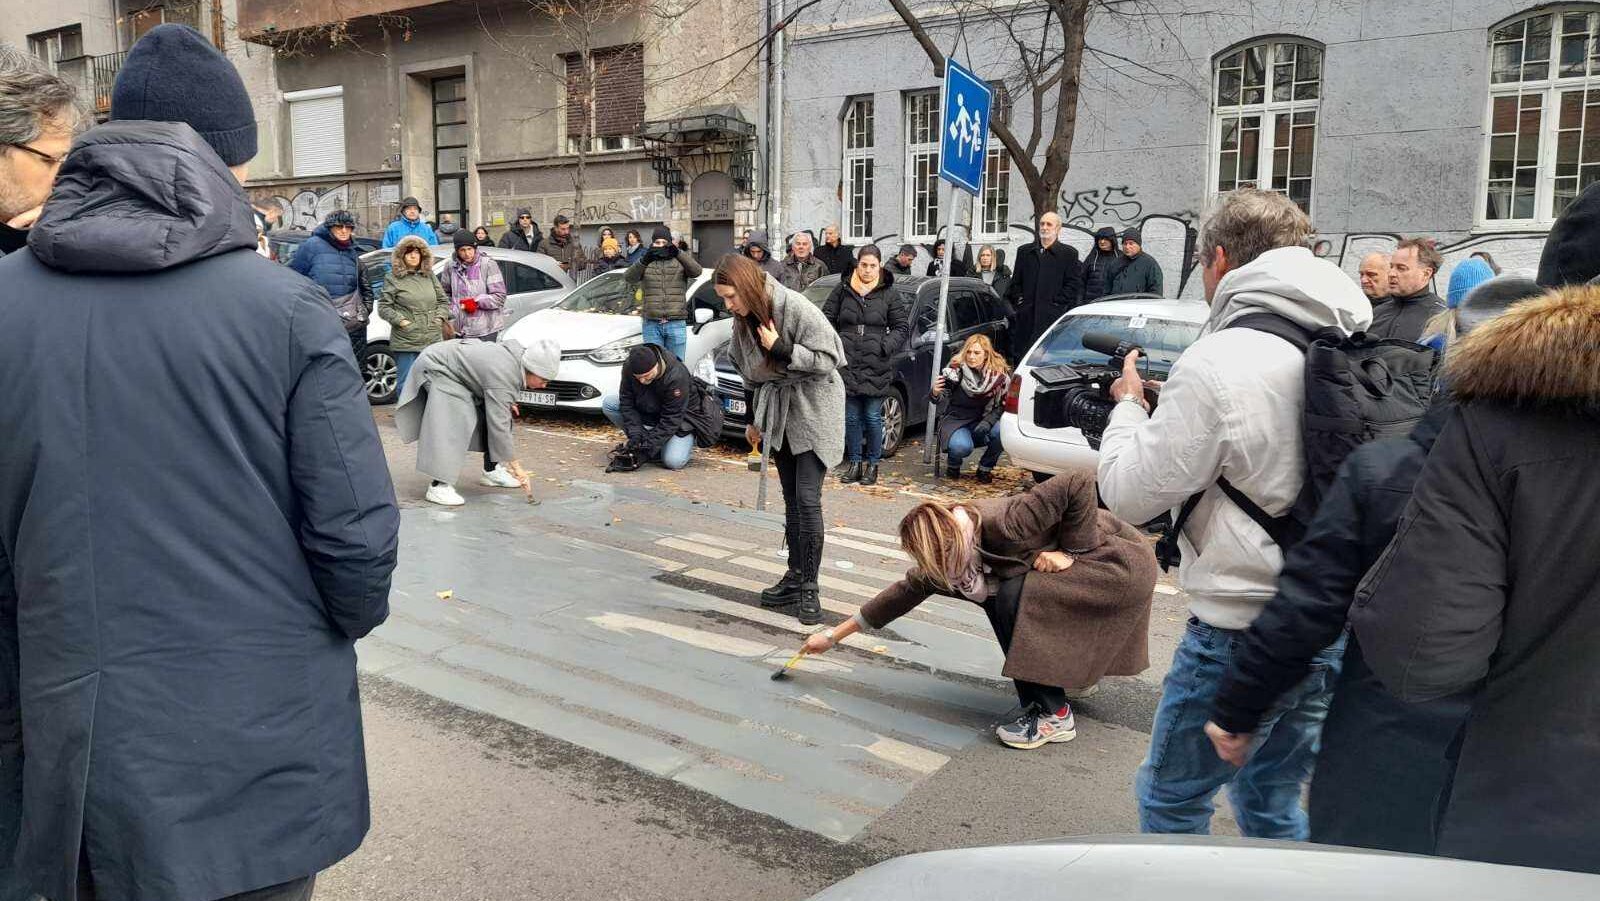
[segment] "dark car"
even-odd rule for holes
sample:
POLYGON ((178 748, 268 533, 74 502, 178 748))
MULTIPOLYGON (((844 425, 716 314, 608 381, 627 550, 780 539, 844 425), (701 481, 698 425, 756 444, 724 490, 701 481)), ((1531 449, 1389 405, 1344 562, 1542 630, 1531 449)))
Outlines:
MULTIPOLYGON (((933 367, 939 279, 916 276, 896 276, 892 288, 905 296, 910 311, 912 326, 908 343, 895 355, 893 392, 883 401, 884 456, 894 455, 908 431, 927 422, 933 367)), ((1005 304, 987 283, 975 278, 950 278, 946 330, 941 367, 959 350, 967 338, 975 334, 986 334, 1003 354, 1009 346, 1005 304)), ((746 406, 743 381, 733 365, 727 344, 717 350, 714 359, 716 392, 725 409, 724 434, 729 437, 741 437, 751 418, 746 406)), ((840 282, 840 275, 830 275, 818 280, 802 293, 820 308, 840 282)), ((697 367, 704 379, 706 367, 697 367)))
MULTIPOLYGON (((287 265, 300 245, 314 233, 308 230, 293 229, 266 233, 273 261, 287 265)), ((357 236, 351 240, 362 253, 381 249, 381 239, 357 236)))

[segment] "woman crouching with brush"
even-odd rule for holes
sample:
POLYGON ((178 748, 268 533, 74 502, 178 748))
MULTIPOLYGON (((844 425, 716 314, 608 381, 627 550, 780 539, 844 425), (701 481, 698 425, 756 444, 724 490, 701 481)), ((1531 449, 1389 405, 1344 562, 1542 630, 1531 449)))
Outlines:
POLYGON ((1097 507, 1094 474, 1071 470, 1016 496, 956 503, 924 502, 902 520, 899 539, 915 565, 903 580, 883 590, 850 619, 807 640, 801 653, 821 654, 861 628, 881 629, 935 593, 971 601, 983 606, 1006 657, 1003 674, 1013 680, 1023 709, 1020 719, 996 728, 999 741, 1013 748, 1030 749, 1075 738, 1075 725, 1066 687, 1086 691, 1104 675, 1136 675, 1148 667, 1147 636, 1157 565, 1152 549, 1136 529, 1097 507))
POLYGON ((843 457, 845 390, 838 368, 846 361, 841 339, 819 309, 802 295, 784 287, 749 258, 730 254, 720 259, 713 279, 716 292, 736 319, 730 354, 746 385, 747 406, 752 418, 746 434, 753 449, 764 439, 778 468, 784 498, 788 567, 780 582, 760 593, 764 607, 795 606, 798 622, 811 626, 823 621, 817 585, 825 534, 820 495, 824 477, 843 457))

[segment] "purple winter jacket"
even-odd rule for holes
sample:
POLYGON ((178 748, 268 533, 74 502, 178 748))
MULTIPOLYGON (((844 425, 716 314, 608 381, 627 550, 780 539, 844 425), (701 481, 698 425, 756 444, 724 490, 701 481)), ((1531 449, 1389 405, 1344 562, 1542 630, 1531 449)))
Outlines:
POLYGON ((444 286, 450 299, 454 326, 458 337, 484 337, 494 335, 505 327, 509 313, 506 304, 506 284, 497 263, 481 252, 471 265, 464 265, 454 258, 446 268, 444 286), (462 303, 469 299, 476 302, 476 312, 468 312, 462 303))

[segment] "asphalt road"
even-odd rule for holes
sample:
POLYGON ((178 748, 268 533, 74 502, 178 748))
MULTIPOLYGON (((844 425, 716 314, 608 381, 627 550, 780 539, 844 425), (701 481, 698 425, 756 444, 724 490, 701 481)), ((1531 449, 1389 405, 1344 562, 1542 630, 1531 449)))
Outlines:
MULTIPOLYGON (((1182 596, 1165 584, 1154 597, 1150 673, 1106 681, 1098 695, 1077 705, 1078 739, 1027 753, 1003 748, 991 728, 1012 713, 1016 698, 999 674, 1001 656, 980 610, 957 602, 932 601, 882 633, 863 635, 778 683, 768 678, 810 630, 755 603, 755 592, 782 573, 781 500, 773 475, 770 512, 755 512, 756 479, 734 449, 700 453, 687 470, 603 475, 604 451, 618 438, 592 421, 550 417, 518 427, 523 462, 537 475, 541 505, 529 506, 518 493, 477 487, 478 457, 463 461, 464 507, 449 511, 419 502, 427 484, 381 410, 377 414, 402 504, 402 550, 387 624, 359 645, 373 796, 373 828, 363 849, 322 877, 318 898, 802 898, 871 862, 919 850, 1135 830, 1131 777, 1143 755, 1159 682, 1185 619, 1182 596)), ((927 484, 913 447, 870 489, 830 485, 823 496, 828 532, 823 583, 827 622, 839 622, 906 567, 892 536, 899 516, 923 498, 975 491, 927 484)), ((1014 471, 989 490, 1021 490, 1014 471)), ((1217 831, 1234 831, 1224 814, 1217 831)))

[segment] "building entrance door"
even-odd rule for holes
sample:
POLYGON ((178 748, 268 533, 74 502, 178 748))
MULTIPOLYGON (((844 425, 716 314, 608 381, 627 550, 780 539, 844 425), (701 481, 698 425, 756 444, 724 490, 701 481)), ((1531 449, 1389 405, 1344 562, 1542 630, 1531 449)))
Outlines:
POLYGON ((729 174, 721 171, 707 171, 695 178, 691 186, 690 216, 697 260, 707 266, 714 265, 719 258, 734 249, 733 188, 729 174))
POLYGON ((435 221, 442 225, 447 214, 461 228, 471 230, 467 197, 468 148, 469 134, 467 121, 466 82, 465 75, 433 79, 433 130, 435 161, 435 221))

